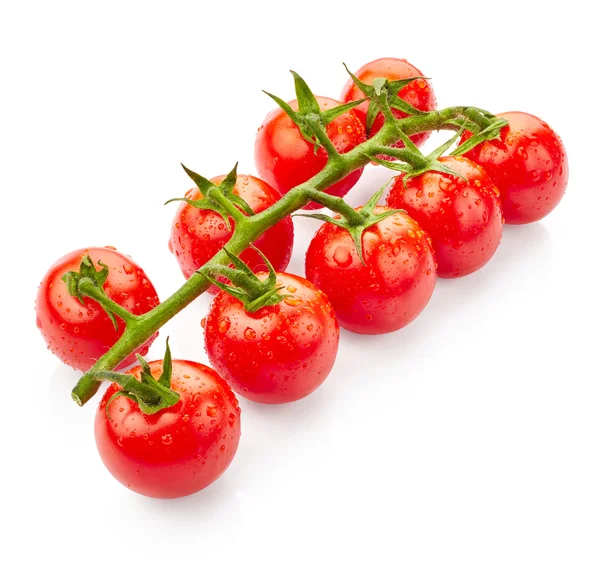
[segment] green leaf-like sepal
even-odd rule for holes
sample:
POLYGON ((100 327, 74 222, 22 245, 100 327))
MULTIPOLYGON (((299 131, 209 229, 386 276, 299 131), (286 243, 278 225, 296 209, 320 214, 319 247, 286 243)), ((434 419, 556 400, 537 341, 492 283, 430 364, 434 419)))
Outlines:
POLYGON ((338 117, 351 110, 364 102, 366 98, 346 103, 324 111, 321 114, 321 121, 324 125, 328 125, 330 123, 338 117))
POLYGON ((385 189, 385 185, 381 189, 376 192, 362 208, 354 210, 360 216, 360 221, 356 220, 355 214, 350 221, 347 217, 333 217, 323 214, 295 214, 296 216, 307 217, 330 223, 348 231, 353 241, 359 257, 362 263, 365 264, 362 242, 362 237, 365 230, 385 219, 404 210, 393 209, 384 211, 383 213, 375 214, 374 211, 385 189))
MULTIPOLYGON (((233 192, 237 179, 237 162, 233 168, 222 181, 219 186, 183 165, 181 165, 190 178, 194 181, 202 196, 200 200, 194 200, 187 198, 173 198, 168 200, 165 205, 174 201, 183 201, 197 209, 211 210, 221 216, 228 230, 231 230, 230 214, 226 208, 228 202, 248 215, 254 215, 253 211, 245 200, 233 192), (220 194, 228 201, 222 202, 222 198, 214 198, 220 194)), ((236 212, 234 208, 230 212, 236 212)))
POLYGON ((478 133, 469 138, 462 144, 457 147, 450 155, 459 156, 464 154, 472 149, 476 146, 485 141, 499 139, 501 129, 509 124, 505 119, 496 117, 492 115, 494 121, 487 127, 478 133))
POLYGON ((460 136, 464 130, 466 123, 462 123, 459 131, 450 139, 425 157, 405 133, 399 127, 398 132, 402 140, 405 144, 405 148, 385 147, 380 147, 373 150, 381 154, 405 161, 404 163, 384 160, 376 156, 370 157, 372 161, 382 165, 389 169, 404 173, 403 180, 403 184, 406 189, 408 180, 421 175, 428 171, 436 171, 445 173, 466 180, 463 176, 438 160, 456 141, 460 136))
POLYGON ((367 134, 369 134, 376 117, 382 109, 382 95, 389 107, 397 109, 409 115, 421 115, 425 113, 419 110, 398 96, 400 91, 414 81, 420 79, 426 79, 426 77, 418 76, 400 80, 390 81, 385 78, 376 77, 371 85, 365 83, 356 77, 345 64, 343 65, 355 84, 370 101, 366 117, 366 128, 367 134))
POLYGON ((311 113, 320 114, 320 108, 315 96, 314 95, 306 82, 299 74, 292 70, 290 71, 294 78, 295 91, 299 112, 304 115, 307 115, 311 113))
POLYGON ((107 371, 91 371, 86 373, 99 381, 107 380, 118 383, 122 389, 114 393, 109 399, 105 407, 108 416, 108 406, 117 398, 123 396, 137 403, 143 414, 152 415, 168 407, 175 405, 180 400, 180 395, 171 388, 172 362, 168 337, 163 363, 163 370, 161 375, 157 380, 153 376, 149 365, 141 355, 136 355, 141 367, 140 380, 136 379, 133 375, 107 371))
POLYGON ((315 154, 320 147, 324 147, 330 157, 339 155, 327 135, 326 126, 339 116, 362 103, 365 100, 359 100, 347 103, 322 112, 315 96, 306 82, 298 73, 291 71, 294 78, 296 97, 298 108, 297 112, 286 102, 277 96, 265 91, 267 95, 273 99, 297 127, 305 140, 314 145, 315 154))
MULTIPOLYGON (((82 288, 83 284, 90 285, 94 288, 95 292, 107 296, 103 288, 109 273, 108 267, 100 261, 97 261, 102 270, 96 270, 91 258, 88 254, 82 260, 79 271, 70 271, 63 275, 62 279, 66 284, 69 294, 78 299, 81 304, 85 304, 83 297, 91 297, 82 288)), ((115 329, 118 330, 118 326, 114 314, 101 303, 99 303, 109 317, 115 329)))
POLYGON ((264 307, 278 304, 287 296, 278 292, 283 288, 276 285, 276 272, 267 257, 256 247, 250 244, 251 248, 259 254, 268 270, 268 276, 266 280, 260 280, 248 266, 238 257, 232 253, 226 247, 222 248, 232 263, 232 267, 214 265, 208 268, 202 268, 198 270, 215 285, 243 303, 245 310, 252 313, 264 307), (223 277, 229 279, 232 284, 226 284, 217 279, 223 277))

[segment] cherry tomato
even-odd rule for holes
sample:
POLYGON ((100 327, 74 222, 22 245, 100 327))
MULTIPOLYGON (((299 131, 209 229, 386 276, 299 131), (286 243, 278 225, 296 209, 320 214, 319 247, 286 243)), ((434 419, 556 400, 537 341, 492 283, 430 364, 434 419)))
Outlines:
MULTIPOLYGON (((361 67, 354 75, 363 82, 370 85, 377 78, 386 78, 391 81, 406 79, 423 75, 418 69, 404 59, 388 58, 382 58, 370 62, 361 67)), ((436 109, 436 101, 434 92, 429 81, 425 79, 417 79, 399 91, 398 96, 419 110, 424 111, 431 111, 436 109)), ((350 78, 341 93, 341 100, 345 103, 363 98, 364 95, 350 78)), ((370 102, 366 101, 354 109, 361 122, 366 126, 366 116, 370 102)), ((379 113, 376 117, 370 132, 371 137, 380 130, 384 122, 383 114, 379 113)), ((409 138, 418 146, 422 145, 429 136, 431 132, 417 133, 409 138)), ((398 118, 405 118, 408 114, 392 107, 393 114, 398 118)), ((394 146, 401 147, 405 144, 401 141, 394 146)))
MULTIPOLYGON (((339 340, 339 327, 330 303, 325 295, 305 279, 286 273, 277 273, 277 283, 287 295, 279 304, 262 308, 254 313, 247 312, 239 300, 222 291, 215 298, 203 323, 205 327, 205 346, 211 363, 225 378, 236 392, 251 400, 263 403, 286 403, 305 397, 317 388, 325 379, 333 367, 339 340)), ((267 275, 262 273, 257 276, 263 280, 267 275)))
MULTIPOLYGON (((89 254, 96 269, 100 270, 98 260, 108 267, 109 273, 103 288, 109 298, 137 316, 152 310, 160 302, 155 289, 142 269, 129 257, 117 251, 112 247, 90 247, 71 252, 55 262, 43 278, 38 290, 35 306, 38 326, 50 350, 66 364, 80 370, 88 370, 118 340, 125 328, 124 322, 117 317, 117 331, 108 315, 97 302, 89 298, 84 298, 84 304, 69 294, 66 284, 60 278, 69 271, 79 271, 81 260, 89 254)), ((126 366, 135 362, 135 353, 146 355, 155 335, 124 360, 119 366, 126 366)))
MULTIPOLYGON (((497 115, 508 121, 508 125, 500 131, 500 140, 485 141, 463 155, 484 168, 499 190, 506 222, 513 224, 523 224, 536 221, 546 216, 558 205, 566 189, 568 174, 568 164, 565 148, 559 136, 544 122, 533 115, 521 112, 508 112, 497 115)), ((462 141, 466 140, 472 133, 466 132, 463 136, 462 141)))
MULTIPOLYGON (((107 390, 96 412, 95 425, 95 439, 101 459, 112 475, 121 483, 137 493, 156 498, 174 498, 192 494, 206 487, 219 477, 231 463, 238 446, 240 435, 240 410, 237 399, 226 382, 212 369, 199 363, 183 360, 173 360, 171 388, 180 394, 179 402, 152 415, 143 414, 136 402, 122 396, 109 400, 121 388, 113 383, 107 390)), ((163 360, 149 363, 153 377, 158 378, 162 372, 163 360)), ((142 367, 136 366, 129 372, 139 379, 142 367)))
MULTIPOLYGON (((198 209, 182 201, 173 220, 169 248, 174 253, 186 279, 215 255, 231 238, 234 224, 231 220, 232 230, 228 230, 222 217, 217 213, 211 210, 198 209)), ((263 233, 253 245, 261 250, 276 269, 285 269, 289 263, 293 244, 293 225, 291 217, 286 217, 263 233)), ((279 200, 281 196, 275 189, 260 179, 247 175, 239 175, 233 192, 243 198, 255 213, 259 213, 279 200)), ((264 261, 254 249, 247 249, 239 256, 253 271, 265 270, 264 261)), ((192 201, 203 198, 198 188, 194 187, 185 196, 192 201)), ((226 177, 218 176, 210 180, 217 185, 226 177)), ((208 290, 214 294, 219 290, 213 286, 208 290)))
POLYGON ((405 189, 403 173, 394 180, 387 198, 387 205, 392 208, 403 209, 424 228, 431 238, 437 264, 437 276, 451 278, 467 275, 477 270, 489 261, 499 245, 502 233, 502 213, 497 189, 481 167, 463 157, 442 157, 439 161, 463 176, 465 180, 445 172, 429 171, 417 177, 409 178, 405 189))
MULTIPOLYGON (((285 112, 278 107, 267 115, 258 131, 255 146, 255 162, 259 175, 270 184, 284 193, 310 179, 323 169, 328 159, 326 152, 321 146, 315 153, 313 144, 305 140, 296 126, 285 112)), ((365 129, 352 109, 333 120, 326 128, 327 134, 340 154, 346 153, 365 141, 365 129)), ((326 192, 338 196, 343 196, 356 184, 362 173, 362 168, 353 172, 327 189, 326 192)), ((324 97, 316 97, 322 111, 341 105, 339 101, 324 97)), ((304 209, 316 209, 322 206, 311 201, 304 209)), ((293 110, 297 110, 298 106, 295 100, 289 103, 293 110)))
MULTIPOLYGON (((416 221, 404 213, 399 212, 364 230, 362 237, 364 264, 360 260, 354 243, 348 231, 330 223, 324 223, 312 239, 306 254, 306 276, 329 297, 341 327, 353 332, 367 334, 387 333, 404 327, 418 315, 429 301, 435 285, 435 265, 433 253, 428 237, 416 221)), ((379 205, 375 210, 376 215, 390 209, 379 205)))

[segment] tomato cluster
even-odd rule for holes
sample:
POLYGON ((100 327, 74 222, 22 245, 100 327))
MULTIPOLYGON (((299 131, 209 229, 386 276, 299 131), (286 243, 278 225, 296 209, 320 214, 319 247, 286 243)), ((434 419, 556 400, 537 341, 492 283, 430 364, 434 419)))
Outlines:
MULTIPOLYGON (((491 260, 500 242, 504 223, 526 223, 539 220, 555 208, 565 192, 568 172, 566 152, 560 139, 546 123, 528 113, 510 112, 496 116, 505 120, 497 138, 468 142, 478 129, 465 129, 458 144, 470 143, 464 155, 430 158, 419 170, 407 167, 393 180, 384 206, 377 203, 377 195, 359 209, 341 208, 317 230, 306 252, 305 278, 285 272, 293 247, 293 224, 289 215, 267 229, 237 258, 226 250, 236 224, 276 204, 287 192, 318 174, 328 164, 328 152, 303 132, 292 116, 300 104, 294 100, 267 115, 256 136, 255 159, 259 176, 218 176, 209 181, 188 170, 198 186, 188 191, 173 218, 169 246, 187 280, 224 248, 233 264, 215 271, 210 291, 216 295, 203 322, 206 351, 212 368, 183 359, 144 362, 124 374, 106 373, 104 378, 114 382, 106 391, 96 413, 95 436, 101 459, 115 478, 139 494, 167 498, 191 494, 207 486, 225 471, 235 455, 240 436, 240 409, 234 392, 249 400, 269 404, 297 401, 319 388, 334 367, 341 327, 354 333, 381 334, 399 330, 415 319, 431 299, 437 277, 456 278, 475 272, 491 260), (162 409, 148 410, 154 391, 142 401, 127 382, 139 382, 143 390, 147 382, 167 383, 177 399, 162 409), (239 209, 218 206, 210 198, 210 191, 221 189, 239 209)), ((51 351, 75 369, 88 370, 121 338, 130 320, 151 311, 160 303, 156 291, 142 269, 130 258, 109 247, 92 247, 71 252, 56 262, 44 276, 36 298, 37 323, 51 351), (97 286, 91 294, 78 283, 89 275, 97 286)), ((344 87, 339 100, 316 96, 313 107, 325 111, 356 101, 354 106, 325 124, 324 133, 341 156, 379 133, 390 115, 373 112, 359 85, 408 80, 405 86, 389 95, 396 106, 419 113, 434 111, 437 102, 430 82, 408 61, 389 58, 366 63, 344 87)), ((344 196, 361 177, 361 167, 327 188, 329 196, 344 196)), ((397 151, 417 151, 430 134, 422 131, 395 143, 397 151)), ((134 363, 136 353, 146 354, 155 334, 121 362, 120 367, 134 363)), ((375 159, 392 167, 393 151, 375 159)), ((410 114, 395 107, 390 112, 398 119, 410 114)), ((304 208, 315 209, 323 204, 311 201, 304 208)))

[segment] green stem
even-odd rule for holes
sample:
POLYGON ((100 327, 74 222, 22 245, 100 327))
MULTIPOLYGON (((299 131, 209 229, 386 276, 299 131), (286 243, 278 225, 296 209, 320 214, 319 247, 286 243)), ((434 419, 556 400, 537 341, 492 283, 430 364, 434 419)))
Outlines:
POLYGON ((121 318, 128 325, 135 323, 138 319, 138 317, 115 302, 106 295, 103 289, 98 287, 90 278, 81 278, 78 284, 78 289, 82 294, 91 298, 97 302, 106 310, 121 318))
MULTIPOLYGON (((466 118, 465 107, 454 107, 387 122, 377 134, 349 152, 329 159, 325 167, 311 179, 291 190, 273 205, 254 216, 246 216, 236 227, 227 247, 231 253, 238 255, 270 227, 304 206, 310 199, 310 194, 322 191, 354 171, 369 163, 369 154, 382 145, 390 146, 400 140, 398 127, 407 135, 439 129, 460 129, 452 120, 461 117, 466 118)), ((94 364, 90 371, 110 371, 136 349, 144 343, 162 326, 211 286, 209 279, 201 275, 192 275, 184 285, 166 300, 147 313, 135 318, 135 322, 129 324, 121 337, 113 347, 94 364)), ((72 397, 80 406, 85 403, 98 391, 99 383, 89 372, 81 377, 72 392, 72 397)), ((216 265, 228 266, 230 260, 222 249, 201 268, 200 272, 208 272, 216 265)))
POLYGON ((207 192, 207 198, 212 200, 219 204, 236 223, 237 224, 244 221, 247 216, 236 207, 223 193, 219 188, 210 188, 207 192))
POLYGON ((327 135, 325 127, 322 126, 319 115, 315 114, 310 114, 305 118, 320 144, 323 146, 327 153, 330 161, 335 160, 339 157, 339 153, 327 135))
POLYGON ((331 195, 317 190, 307 189, 307 193, 310 199, 324 206, 333 211, 338 213, 346 219, 347 219, 350 225, 362 225, 364 217, 348 204, 340 197, 331 195))

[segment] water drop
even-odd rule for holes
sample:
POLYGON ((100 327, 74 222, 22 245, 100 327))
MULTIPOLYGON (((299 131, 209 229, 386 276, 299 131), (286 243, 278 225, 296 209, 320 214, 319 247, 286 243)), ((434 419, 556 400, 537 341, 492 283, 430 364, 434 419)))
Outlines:
POLYGON ((352 261, 352 257, 350 249, 346 246, 340 245, 335 250, 333 255, 333 259, 338 266, 345 268, 351 265, 352 261))

